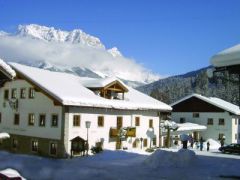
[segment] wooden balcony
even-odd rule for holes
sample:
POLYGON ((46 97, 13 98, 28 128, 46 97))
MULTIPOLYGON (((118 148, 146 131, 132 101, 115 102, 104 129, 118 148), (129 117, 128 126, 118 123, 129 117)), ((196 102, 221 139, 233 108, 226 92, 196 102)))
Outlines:
MULTIPOLYGON (((136 128, 134 127, 127 127, 127 132, 126 136, 129 137, 136 137, 136 128)), ((110 128, 110 133, 109 134, 111 138, 114 138, 119 136, 119 133, 120 129, 116 128, 110 128)))
POLYGON ((135 127, 132 127, 128 128, 127 132, 127 136, 130 137, 136 137, 136 128, 135 127))
POLYGON ((109 135, 111 138, 118 137, 119 131, 119 129, 115 128, 110 128, 110 132, 109 135))

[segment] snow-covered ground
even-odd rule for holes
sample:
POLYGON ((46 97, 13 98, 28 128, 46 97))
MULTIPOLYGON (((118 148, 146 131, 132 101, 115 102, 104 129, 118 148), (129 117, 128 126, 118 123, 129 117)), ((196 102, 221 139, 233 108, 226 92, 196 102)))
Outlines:
POLYGON ((126 180, 141 179, 146 179, 150 180, 157 179, 202 179, 222 179, 240 178, 239 163, 240 165, 240 155, 236 155, 222 154, 216 150, 209 151, 211 152, 194 150, 194 152, 187 150, 187 151, 176 149, 161 149, 152 154, 144 152, 122 151, 105 151, 99 154, 92 156, 69 159, 51 159, 34 156, 13 154, 6 152, 0 150, 0 170, 8 168, 16 169, 21 175, 27 179, 52 179, 50 180, 59 179, 105 179, 122 179, 126 180))

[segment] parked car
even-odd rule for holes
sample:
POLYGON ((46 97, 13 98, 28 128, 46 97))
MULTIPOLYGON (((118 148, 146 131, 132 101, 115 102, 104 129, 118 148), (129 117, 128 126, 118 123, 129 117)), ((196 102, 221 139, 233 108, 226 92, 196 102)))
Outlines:
POLYGON ((0 180, 27 180, 21 176, 16 170, 9 168, 8 169, 2 170, 0 172, 0 180))
POLYGON ((220 151, 223 153, 228 153, 226 152, 231 153, 240 153, 240 144, 233 143, 225 146, 220 147, 219 150, 220 151))

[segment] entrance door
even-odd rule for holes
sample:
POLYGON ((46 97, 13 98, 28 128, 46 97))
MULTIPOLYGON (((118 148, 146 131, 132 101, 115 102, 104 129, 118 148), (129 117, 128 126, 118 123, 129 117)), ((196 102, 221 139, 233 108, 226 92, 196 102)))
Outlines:
POLYGON ((193 139, 198 141, 199 139, 199 132, 195 132, 197 131, 193 132, 193 139))

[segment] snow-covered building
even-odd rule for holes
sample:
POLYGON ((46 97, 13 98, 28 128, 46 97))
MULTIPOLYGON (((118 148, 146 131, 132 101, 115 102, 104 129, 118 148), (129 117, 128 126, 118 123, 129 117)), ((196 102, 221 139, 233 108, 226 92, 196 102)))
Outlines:
POLYGON ((90 148, 100 144, 106 149, 135 148, 145 148, 159 145, 159 119, 161 115, 172 110, 170 106, 154 99, 132 88, 125 85, 121 80, 114 78, 97 79, 85 78, 66 73, 54 72, 50 71, 13 63, 6 64, 0 60, 0 132, 6 132, 10 134, 10 138, 0 144, 0 149, 4 149, 15 152, 47 156, 64 157, 72 153, 77 155, 82 147, 86 145, 86 141, 88 138, 90 148), (90 127, 86 129, 86 122, 91 122, 90 127))
POLYGON ((235 105, 218 98, 214 97, 207 97, 198 94, 194 94, 187 96, 172 104, 171 105, 173 109, 172 112, 172 118, 175 122, 180 123, 194 123, 208 127, 207 130, 201 131, 193 131, 193 137, 198 140, 201 136, 204 140, 211 138, 216 140, 220 140, 221 138, 225 137, 225 142, 229 144, 230 143, 234 143, 239 142, 240 134, 239 124, 239 120, 240 111, 239 107, 235 105))

